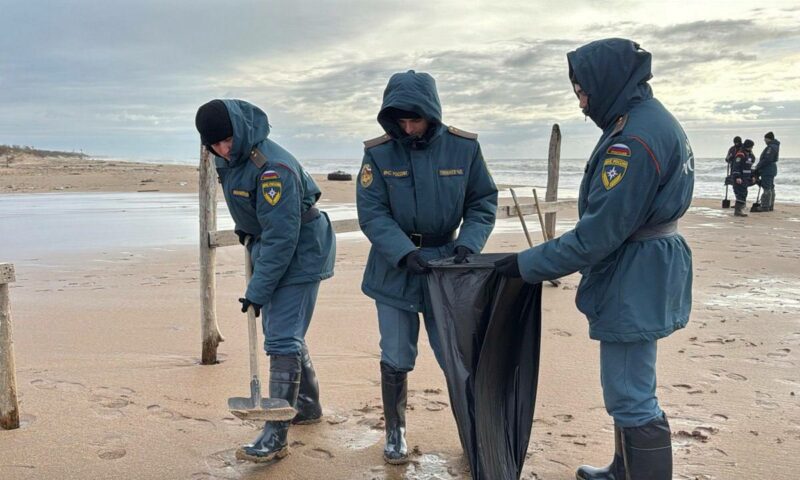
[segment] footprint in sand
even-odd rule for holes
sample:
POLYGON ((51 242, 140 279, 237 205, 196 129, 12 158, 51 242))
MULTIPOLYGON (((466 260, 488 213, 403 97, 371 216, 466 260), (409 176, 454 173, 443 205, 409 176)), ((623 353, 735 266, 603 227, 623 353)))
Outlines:
POLYGON ((755 401, 756 405, 762 408, 769 410, 774 410, 779 408, 781 406, 777 403, 772 401, 762 400, 759 399, 755 401))
POLYGON ((555 335, 565 337, 571 337, 572 333, 569 332, 564 330, 558 329, 551 329, 548 331, 552 333, 555 335))
POLYGON ((191 418, 178 412, 161 406, 157 404, 147 406, 147 410, 150 414, 163 419, 177 421, 191 418))
POLYGON ((335 457, 331 452, 325 449, 319 448, 315 448, 303 451, 303 455, 311 458, 323 460, 329 460, 335 457))
POLYGON ((68 392, 73 392, 77 393, 82 392, 87 388, 84 385, 78 382, 74 382, 61 380, 39 379, 31 380, 30 384, 37 388, 45 390, 56 390, 68 392))
POLYGON ((108 435, 101 440, 89 443, 93 446, 97 447, 96 454, 100 459, 107 460, 115 460, 124 457, 127 453, 122 437, 115 435, 108 435))
POLYGON ((559 420, 564 423, 568 423, 572 421, 574 417, 570 414, 556 414, 558 415, 553 415, 553 418, 555 418, 559 420))
POLYGON ((767 356, 769 357, 776 358, 780 358, 785 357, 792 351, 788 348, 782 348, 773 352, 767 353, 767 356))

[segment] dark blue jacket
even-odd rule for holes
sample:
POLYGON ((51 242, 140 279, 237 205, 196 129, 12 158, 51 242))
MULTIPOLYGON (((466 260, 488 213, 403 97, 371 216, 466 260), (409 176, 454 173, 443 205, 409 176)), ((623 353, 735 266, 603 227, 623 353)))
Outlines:
POLYGON ((779 152, 780 142, 774 138, 767 145, 761 154, 758 163, 755 168, 761 176, 769 176, 773 177, 777 175, 777 164, 779 157, 779 152))
POLYGON ((686 135, 676 119, 653 96, 649 85, 651 56, 629 40, 609 39, 591 43, 568 54, 570 76, 589 96, 588 116, 604 131, 587 164, 579 194, 579 220, 574 229, 555 239, 521 253, 518 261, 524 280, 533 283, 564 276, 580 270, 582 277, 576 297, 577 306, 589 319, 591 338, 604 341, 621 342, 647 341, 662 338, 687 324, 691 306, 692 267, 691 250, 679 234, 663 234, 666 226, 683 216, 691 202, 694 180, 694 157, 686 135), (662 234, 649 239, 642 238, 660 230, 662 234))
POLYGON ((378 119, 387 135, 367 142, 357 186, 357 205, 360 227, 372 244, 362 284, 362 292, 378 301, 407 311, 423 311, 423 277, 412 274, 400 265, 401 259, 416 249, 408 234, 444 235, 459 229, 455 241, 434 249, 423 248, 422 255, 428 259, 452 256, 455 245, 464 245, 476 254, 481 251, 494 225, 497 205, 497 190, 484 161, 476 136, 441 124, 441 107, 434 80, 429 74, 411 71, 393 75, 387 85, 378 119), (429 121, 430 126, 423 139, 417 140, 407 136, 386 112, 391 108, 415 112, 429 121))
POLYGON ((744 185, 749 187, 753 182, 753 163, 755 162, 755 158, 750 150, 743 148, 737 152, 734 158, 734 162, 731 169, 731 175, 733 179, 741 178, 744 185))
POLYGON ((254 303, 268 305, 275 289, 282 286, 318 281, 332 276, 335 256, 335 235, 325 212, 303 224, 301 218, 319 199, 321 192, 313 180, 291 154, 268 138, 269 126, 266 114, 256 106, 242 100, 223 100, 229 113, 233 129, 233 144, 229 161, 216 156, 215 163, 228 208, 238 230, 242 230, 257 239, 251 250, 254 270, 245 296, 254 303))

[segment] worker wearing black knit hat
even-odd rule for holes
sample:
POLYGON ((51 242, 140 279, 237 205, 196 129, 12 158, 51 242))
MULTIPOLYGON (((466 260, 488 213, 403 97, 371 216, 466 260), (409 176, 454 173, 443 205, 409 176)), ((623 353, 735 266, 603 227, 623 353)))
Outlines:
POLYGON ((252 443, 236 450, 237 459, 265 462, 284 457, 288 452, 287 434, 291 423, 315 423, 321 420, 322 410, 319 400, 319 386, 304 338, 309 327, 321 281, 332 276, 335 256, 335 238, 328 216, 316 207, 321 191, 312 178, 289 152, 268 138, 270 128, 266 113, 256 106, 243 100, 211 100, 199 108, 195 121, 203 144, 216 155, 215 164, 226 202, 240 240, 251 252, 253 274, 240 301, 242 313, 252 308, 257 318, 263 309, 262 324, 265 338, 264 347, 270 358, 269 392, 271 398, 284 399, 298 412, 292 421, 267 421, 260 436, 252 443))

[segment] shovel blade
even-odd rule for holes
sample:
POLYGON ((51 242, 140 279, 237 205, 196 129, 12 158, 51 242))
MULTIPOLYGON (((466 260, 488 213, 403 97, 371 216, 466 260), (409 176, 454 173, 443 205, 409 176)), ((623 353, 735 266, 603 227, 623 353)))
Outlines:
POLYGON ((258 421, 289 421, 293 419, 297 412, 285 399, 264 398, 256 405, 251 398, 234 397, 229 399, 229 408, 232 414, 241 420, 258 421))
POLYGON ((722 201, 722 208, 730 208, 731 202, 731 201, 726 199, 722 201))

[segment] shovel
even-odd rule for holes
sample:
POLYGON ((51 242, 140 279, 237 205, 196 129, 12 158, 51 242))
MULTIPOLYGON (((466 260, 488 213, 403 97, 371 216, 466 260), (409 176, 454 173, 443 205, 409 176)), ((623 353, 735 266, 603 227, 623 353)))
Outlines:
MULTIPOLYGON (((232 414, 241 420, 262 421, 288 421, 295 417, 296 410, 284 399, 261 398, 261 384, 258 369, 258 342, 255 309, 251 306, 247 310, 248 322, 249 348, 250 376, 250 397, 232 397, 228 399, 228 407, 232 414)), ((246 280, 248 285, 252 276, 252 266, 249 245, 251 240, 249 237, 245 246, 245 264, 246 280)))
POLYGON ((722 209, 730 208, 731 204, 730 200, 728 198, 728 192, 731 178, 730 175, 731 166, 728 162, 727 170, 727 174, 725 180, 725 197, 722 203, 722 209))
POLYGON ((751 205, 750 212, 755 212, 759 211, 761 204, 760 205, 761 190, 761 186, 762 185, 758 184, 758 192, 756 197, 756 201, 751 205))

